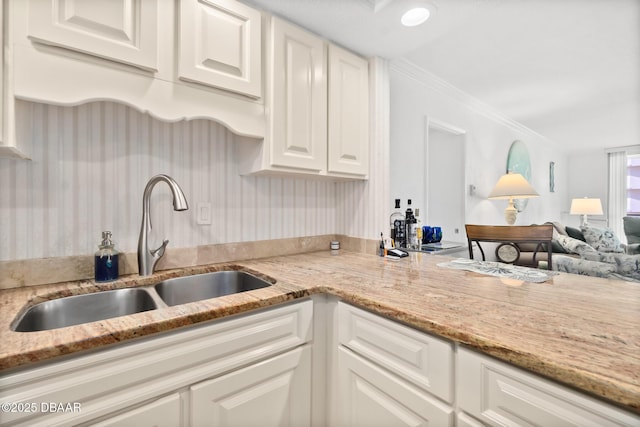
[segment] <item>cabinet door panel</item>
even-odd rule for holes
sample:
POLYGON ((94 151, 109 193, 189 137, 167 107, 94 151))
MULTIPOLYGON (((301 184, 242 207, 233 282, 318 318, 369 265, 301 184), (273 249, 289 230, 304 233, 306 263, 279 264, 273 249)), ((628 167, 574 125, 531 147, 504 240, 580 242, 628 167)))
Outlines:
POLYGON ((334 45, 329 46, 329 98, 328 165, 328 171, 332 172, 364 175, 368 174, 369 152, 369 109, 368 62, 364 59, 334 45))
POLYGON ((459 407, 484 423, 497 426, 529 426, 533 425, 550 426, 600 427, 607 426, 640 426, 640 418, 581 394, 483 355, 461 348, 458 352, 458 397, 459 407))
POLYGON ((448 402, 453 402, 454 355, 452 343, 436 338, 342 302, 339 302, 338 312, 341 328, 339 332, 339 343, 369 359, 429 392, 448 402))
POLYGON ((311 377, 311 348, 306 346, 226 375, 190 387, 191 411, 191 421, 194 426, 292 426, 310 425, 311 401, 310 383, 311 377))
POLYGON ((65 48, 154 71, 158 69, 158 6, 155 0, 127 0, 113 1, 91 0, 29 0, 29 37, 40 42, 65 48))
POLYGON ((273 17, 272 30, 273 45, 271 75, 272 82, 271 161, 273 165, 318 171, 326 170, 327 100, 326 59, 325 48, 323 40, 286 22, 273 17))
POLYGON ((452 409, 446 405, 414 386, 340 346, 338 350, 338 359, 339 397, 338 401, 341 425, 369 427, 384 426, 453 426, 454 418, 452 409))
POLYGON ((181 79, 221 88, 257 98, 261 97, 262 86, 261 21, 260 12, 234 0, 184 0, 179 3, 181 8, 179 73, 181 79))
POLYGON ((140 407, 123 413, 98 423, 89 423, 94 427, 128 427, 132 426, 143 427, 177 427, 182 425, 181 420, 181 403, 179 394, 175 393, 140 407))

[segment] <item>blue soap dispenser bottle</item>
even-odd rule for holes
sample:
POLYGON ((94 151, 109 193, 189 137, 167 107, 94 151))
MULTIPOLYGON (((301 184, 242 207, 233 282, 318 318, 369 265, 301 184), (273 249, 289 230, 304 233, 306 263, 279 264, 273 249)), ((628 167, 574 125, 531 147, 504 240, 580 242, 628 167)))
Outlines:
POLYGON ((112 233, 109 231, 102 231, 102 241, 100 245, 98 245, 99 249, 95 254, 95 282, 108 282, 118 279, 118 253, 112 240, 112 233))

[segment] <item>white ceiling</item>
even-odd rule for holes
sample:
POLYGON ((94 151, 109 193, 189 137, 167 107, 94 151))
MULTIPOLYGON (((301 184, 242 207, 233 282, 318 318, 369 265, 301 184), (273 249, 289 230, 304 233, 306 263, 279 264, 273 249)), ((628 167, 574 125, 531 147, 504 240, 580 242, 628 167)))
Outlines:
POLYGON ((404 58, 446 81, 568 150, 580 150, 640 144, 640 0, 245 0, 249 4, 285 17, 335 42, 367 56, 376 55, 390 59, 404 58), (400 13, 414 3, 426 3, 432 11, 432 17, 420 27, 406 28, 399 23, 400 13))

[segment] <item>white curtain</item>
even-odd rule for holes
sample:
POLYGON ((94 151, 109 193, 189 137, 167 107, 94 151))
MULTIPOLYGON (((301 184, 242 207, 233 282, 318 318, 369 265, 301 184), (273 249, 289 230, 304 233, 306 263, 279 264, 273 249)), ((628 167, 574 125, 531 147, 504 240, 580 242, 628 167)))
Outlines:
POLYGON ((608 204, 608 225, 619 239, 626 244, 626 238, 623 227, 623 217, 626 216, 627 206, 627 160, 626 151, 608 152, 609 173, 608 204))

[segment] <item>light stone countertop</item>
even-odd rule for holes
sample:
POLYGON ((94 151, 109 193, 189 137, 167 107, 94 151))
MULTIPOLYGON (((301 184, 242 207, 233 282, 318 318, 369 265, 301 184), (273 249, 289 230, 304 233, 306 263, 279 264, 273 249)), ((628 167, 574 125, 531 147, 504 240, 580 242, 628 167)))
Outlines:
POLYGON ((79 351, 97 348, 134 338, 181 327, 319 293, 329 293, 351 303, 433 334, 445 337, 515 365, 615 403, 640 414, 640 284, 560 273, 545 283, 521 282, 436 266, 452 258, 416 253, 405 259, 395 260, 341 250, 337 256, 328 251, 158 272, 150 277, 129 276, 114 282, 97 286, 93 281, 74 282, 12 289, 0 291, 0 370, 9 370, 79 351), (116 288, 149 285, 171 277, 227 269, 230 265, 260 273, 276 280, 273 286, 248 292, 50 331, 19 333, 10 330, 11 323, 25 306, 56 297, 116 288))

